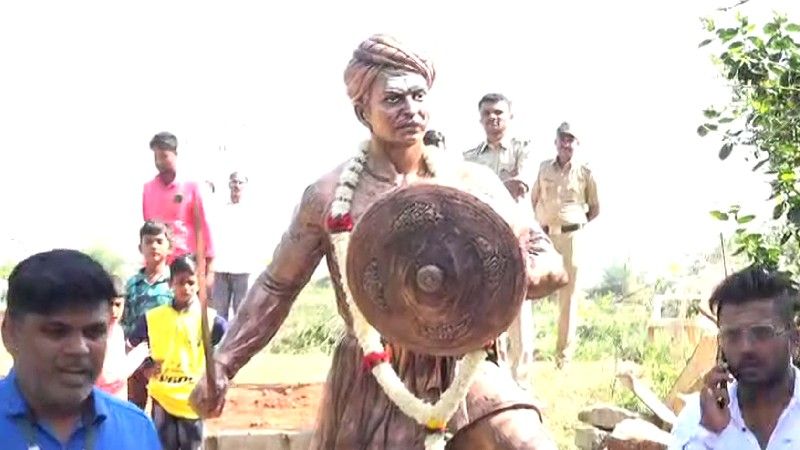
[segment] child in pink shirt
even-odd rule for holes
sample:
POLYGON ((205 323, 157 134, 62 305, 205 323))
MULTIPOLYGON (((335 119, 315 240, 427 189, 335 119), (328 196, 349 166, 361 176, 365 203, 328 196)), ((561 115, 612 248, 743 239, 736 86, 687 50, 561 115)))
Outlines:
POLYGON ((119 323, 124 310, 124 294, 125 290, 122 281, 119 277, 113 276, 113 280, 117 297, 112 299, 110 320, 106 352, 102 371, 96 382, 97 387, 110 394, 124 401, 128 401, 127 386, 128 379, 149 355, 149 349, 146 343, 142 343, 126 354, 127 346, 123 330, 119 323))

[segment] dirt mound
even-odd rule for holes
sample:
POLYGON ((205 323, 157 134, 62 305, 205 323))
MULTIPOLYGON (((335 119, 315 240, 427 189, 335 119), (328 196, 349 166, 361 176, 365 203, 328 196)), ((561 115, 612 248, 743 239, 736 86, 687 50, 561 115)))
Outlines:
POLYGON ((296 385, 235 385, 230 388, 227 395, 224 413, 220 418, 206 421, 206 426, 210 431, 240 429, 264 429, 307 430, 313 428, 321 398, 323 390, 323 384, 300 384, 296 385))

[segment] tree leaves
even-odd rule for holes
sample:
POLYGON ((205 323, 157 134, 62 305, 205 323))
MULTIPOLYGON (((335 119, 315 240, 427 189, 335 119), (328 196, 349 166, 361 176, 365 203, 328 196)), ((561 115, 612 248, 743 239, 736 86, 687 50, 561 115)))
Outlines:
POLYGON ((777 33, 779 29, 779 25, 775 22, 771 22, 767 24, 763 27, 763 32, 768 35, 773 35, 777 33))
POLYGON ((790 209, 787 215, 787 219, 793 224, 796 226, 800 226, 800 206, 796 205, 790 209))
POLYGON ((718 125, 709 123, 706 123, 697 128, 697 133, 702 137, 703 137, 707 135, 709 131, 715 131, 718 129, 718 125))
POLYGON ((736 28, 726 28, 717 30, 717 35, 724 44, 729 41, 735 37, 739 34, 739 30, 736 28))
POLYGON ((701 25, 704 30, 710 33, 714 31, 716 27, 715 28, 715 23, 713 19, 708 17, 702 17, 704 18, 700 18, 701 25))
POLYGON ((721 148, 718 155, 721 160, 725 160, 731 153, 733 149, 733 144, 731 143, 725 143, 721 148))
POLYGON ((759 37, 757 36, 749 36, 747 39, 758 49, 762 49, 765 45, 764 41, 759 37))
POLYGON ((716 219, 721 221, 725 221, 729 220, 729 216, 727 213, 716 210, 710 212, 711 216, 716 219))
POLYGON ((792 48, 795 44, 793 40, 788 36, 783 36, 781 37, 777 37, 771 40, 768 44, 768 46, 777 50, 787 50, 792 48))
POLYGON ((782 202, 778 202, 773 209, 773 211, 772 216, 773 220, 777 220, 782 216, 785 211, 786 207, 786 203, 782 202))
POLYGON ((755 215, 743 213, 736 204, 726 211, 710 211, 711 216, 716 220, 727 221, 733 220, 736 224, 734 239, 737 253, 746 256, 752 263, 774 268, 789 264, 795 277, 800 277, 800 170, 800 69, 800 45, 795 40, 800 32, 800 22, 790 22, 785 16, 775 15, 771 21, 753 24, 744 15, 738 15, 732 25, 717 28, 709 18, 702 21, 708 34, 699 47, 715 49, 715 61, 732 92, 728 104, 710 106, 702 111, 703 119, 697 130, 699 136, 706 136, 719 129, 722 133, 719 154, 721 161, 729 158, 734 148, 743 146, 753 150, 742 155, 754 155, 753 171, 764 175, 770 184, 770 195, 768 200, 773 206, 771 218, 773 223, 759 221, 755 215), (768 234, 759 229, 766 226, 772 230, 768 234), (799 250, 787 253, 786 248, 799 250))
POLYGON ((753 168, 752 171, 757 171, 765 164, 769 162, 769 160, 768 158, 758 162, 753 168))

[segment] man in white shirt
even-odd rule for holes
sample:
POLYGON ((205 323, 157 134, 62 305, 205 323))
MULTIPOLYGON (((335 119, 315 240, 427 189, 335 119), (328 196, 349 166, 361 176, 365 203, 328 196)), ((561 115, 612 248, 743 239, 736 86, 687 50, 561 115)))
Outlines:
MULTIPOLYGON (((533 210, 529 200, 530 188, 535 180, 535 176, 529 155, 529 141, 512 137, 510 129, 513 116, 510 99, 500 93, 488 93, 481 98, 478 103, 480 122, 484 129, 486 138, 477 146, 463 153, 463 158, 467 161, 483 165, 492 170, 504 184, 517 203, 520 214, 533 216, 533 210)), ((499 339, 498 348, 499 358, 507 363, 512 375, 519 385, 526 389, 531 388, 531 373, 533 365, 535 336, 531 302, 527 299, 521 305, 520 312, 508 329, 499 339)))
POLYGON ((229 177, 230 200, 220 207, 215 218, 215 245, 216 252, 215 263, 216 274, 212 297, 212 305, 219 315, 228 320, 230 308, 234 316, 248 290, 250 274, 259 268, 258 252, 253 240, 257 238, 254 228, 254 213, 247 200, 242 201, 244 188, 248 181, 247 177, 237 172, 232 172, 229 177))
POLYGON ((755 267, 751 267, 728 277, 715 289, 709 301, 712 310, 716 312, 719 325, 720 364, 706 374, 704 388, 688 401, 672 431, 676 441, 669 449, 779 450, 800 449, 800 372, 792 363, 792 357, 798 348, 798 330, 794 321, 794 310, 798 297, 797 289, 788 278, 782 274, 755 267))

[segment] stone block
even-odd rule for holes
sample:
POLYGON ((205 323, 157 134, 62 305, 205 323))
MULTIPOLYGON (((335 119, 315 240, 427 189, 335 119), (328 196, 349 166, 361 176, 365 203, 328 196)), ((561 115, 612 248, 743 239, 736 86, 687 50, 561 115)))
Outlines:
POLYGON ((589 425, 608 431, 613 430, 617 424, 627 419, 636 419, 640 417, 636 414, 623 408, 612 405, 602 404, 596 404, 581 411, 577 417, 580 421, 589 425))
POLYGON ((607 450, 667 450, 674 438, 667 432, 657 427, 651 423, 640 419, 628 419, 619 423, 611 434, 606 439, 607 450))
POLYGON ((580 450, 603 450, 605 447, 605 440, 609 433, 607 432, 591 426, 583 426, 576 429, 575 442, 576 447, 580 450))

